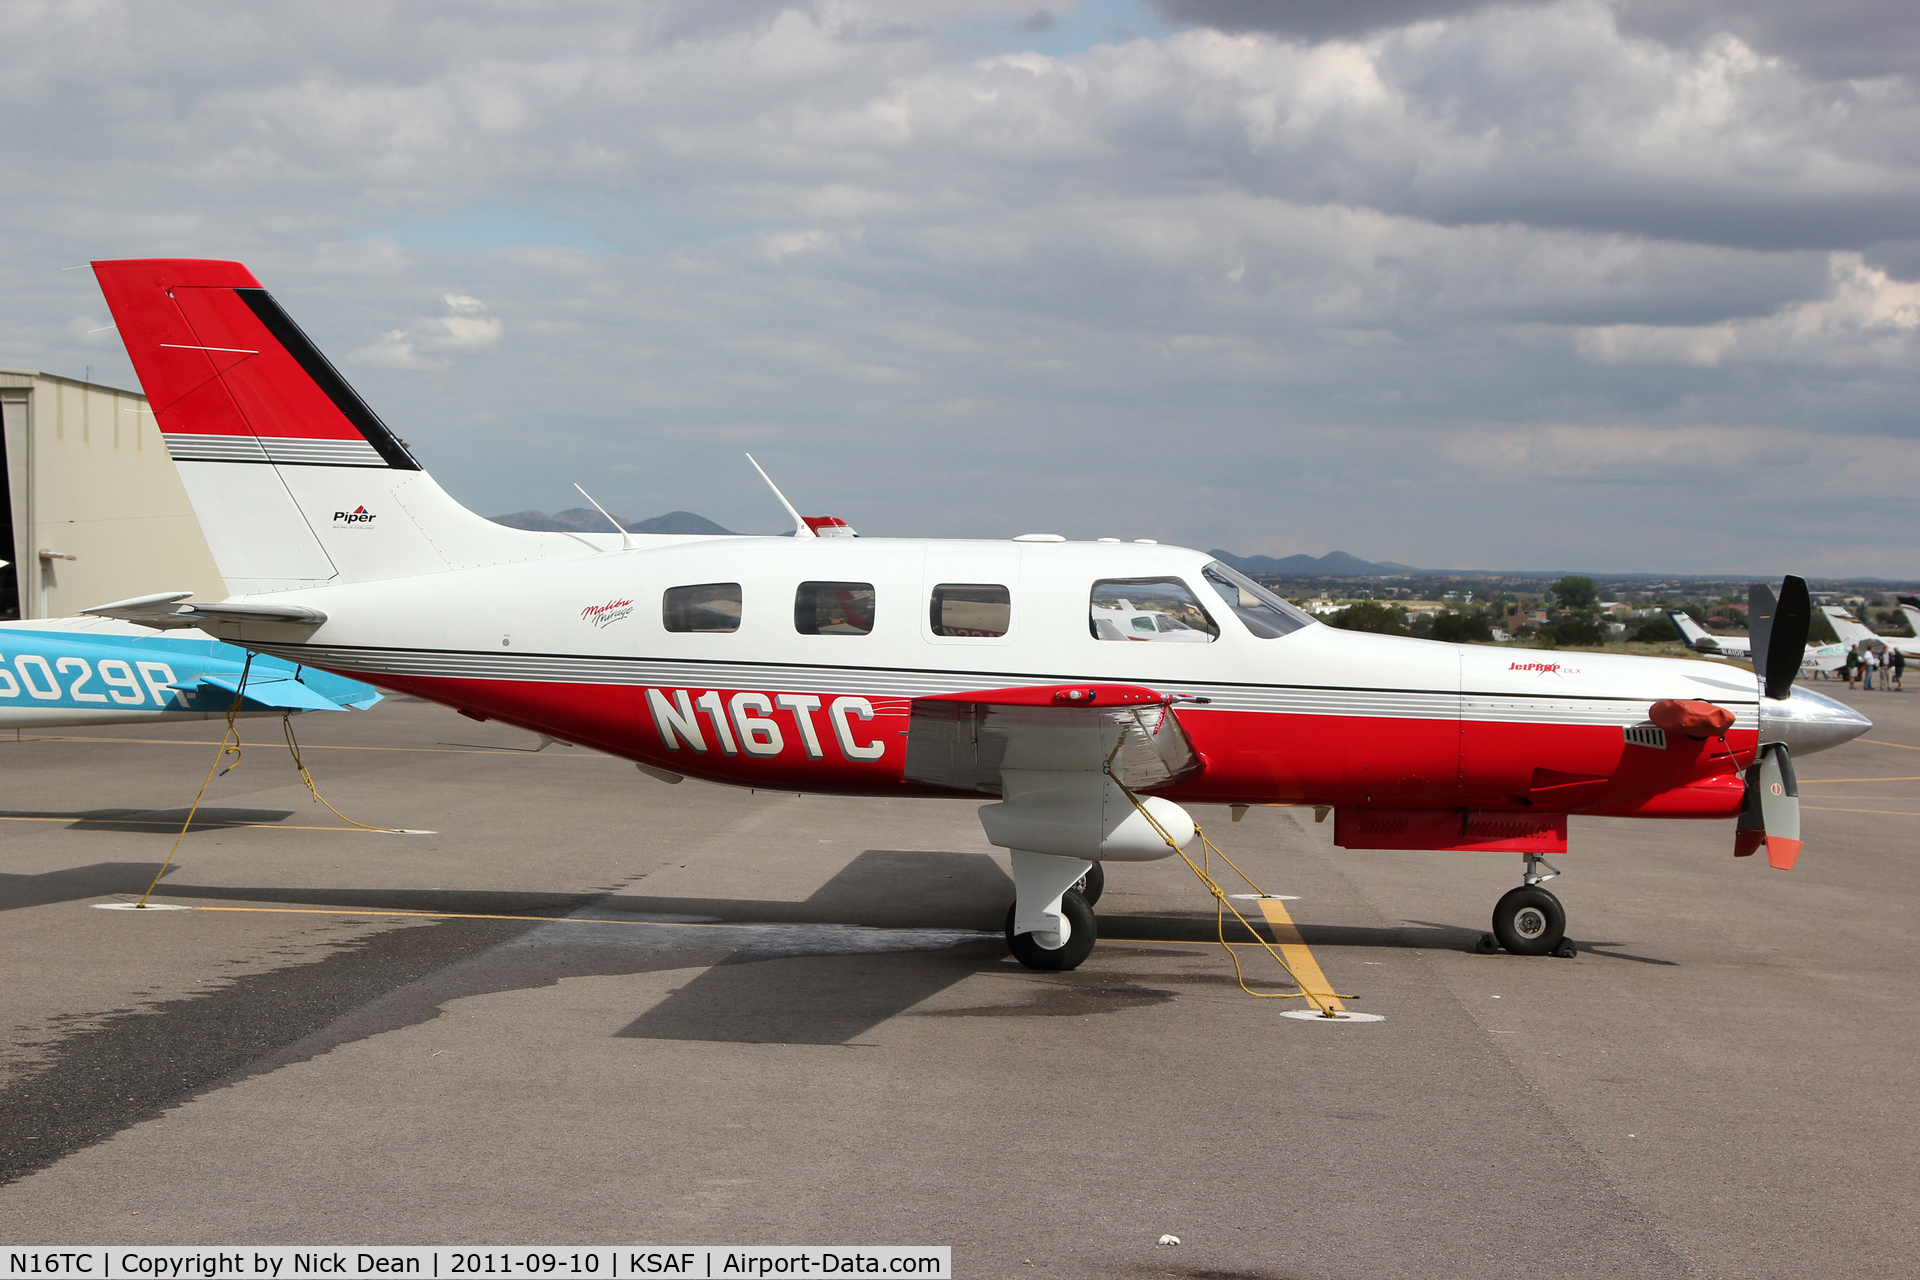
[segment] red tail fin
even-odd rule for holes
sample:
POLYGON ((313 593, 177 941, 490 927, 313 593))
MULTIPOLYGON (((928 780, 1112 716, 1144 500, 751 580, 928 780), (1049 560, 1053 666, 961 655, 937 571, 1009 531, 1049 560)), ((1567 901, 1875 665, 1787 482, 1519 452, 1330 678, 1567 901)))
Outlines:
POLYGON ((92 265, 171 453, 177 461, 264 462, 419 470, 418 463, 241 263, 158 259, 97 262, 92 265))

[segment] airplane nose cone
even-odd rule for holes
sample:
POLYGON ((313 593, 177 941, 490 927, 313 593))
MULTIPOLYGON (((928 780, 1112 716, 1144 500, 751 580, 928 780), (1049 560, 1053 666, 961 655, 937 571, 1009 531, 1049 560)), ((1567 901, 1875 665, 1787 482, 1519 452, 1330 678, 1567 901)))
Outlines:
POLYGON ((1872 727, 1872 722, 1860 712, 1828 696, 1795 686, 1786 700, 1762 698, 1760 702, 1761 742, 1784 742, 1792 756, 1798 757, 1840 745, 1861 735, 1872 727))

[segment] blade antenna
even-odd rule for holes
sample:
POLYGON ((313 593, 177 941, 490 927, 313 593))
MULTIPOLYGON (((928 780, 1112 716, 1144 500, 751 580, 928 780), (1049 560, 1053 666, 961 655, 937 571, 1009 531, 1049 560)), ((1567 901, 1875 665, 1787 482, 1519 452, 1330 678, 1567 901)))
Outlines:
POLYGON ((794 537, 818 537, 817 533, 810 527, 750 453, 745 455, 750 463, 772 491, 778 500, 795 522, 794 537))
POLYGON ((635 549, 628 531, 622 524, 613 517, 576 482, 574 486, 591 505, 612 524, 620 534, 622 542, 621 550, 631 550, 635 549))

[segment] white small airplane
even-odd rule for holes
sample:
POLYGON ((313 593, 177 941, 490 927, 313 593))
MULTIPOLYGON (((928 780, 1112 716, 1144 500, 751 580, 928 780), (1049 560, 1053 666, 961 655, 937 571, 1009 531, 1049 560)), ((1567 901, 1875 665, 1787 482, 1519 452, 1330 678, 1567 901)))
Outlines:
MULTIPOLYGON (((1109 589, 1108 598, 1097 597, 1090 601, 1090 621, 1099 639, 1112 641, 1211 643, 1215 638, 1215 634, 1205 628, 1205 622, 1196 618, 1200 625, 1192 625, 1164 609, 1139 609, 1131 599, 1111 594, 1116 589, 1109 589)), ((1163 602, 1176 609, 1181 607, 1180 602, 1163 602)))
MULTIPOLYGON (((1752 662, 1752 640, 1748 635, 1716 635, 1708 632, 1688 614, 1677 610, 1667 610, 1667 616, 1679 631, 1687 647, 1705 656, 1744 662, 1752 662)), ((1843 643, 1831 643, 1821 645, 1807 644, 1801 675, 1830 674, 1844 665, 1847 645, 1843 643)))
MULTIPOLYGON (((1828 605, 1820 607, 1830 620, 1844 647, 1850 649, 1863 644, 1890 652, 1899 651, 1909 659, 1920 658, 1920 638, 1882 635, 1871 630, 1854 614, 1843 606, 1828 605)), ((1902 607, 1918 637, 1920 635, 1920 611, 1904 603, 1907 598, 1902 598, 1902 607)))
POLYGON ((798 517, 791 537, 590 534, 512 530, 472 514, 445 493, 247 271, 232 261, 97 261, 96 275, 233 599, 198 605, 171 591, 91 611, 158 627, 192 623, 243 646, 629 759, 650 777, 869 797, 979 797, 987 839, 1010 850, 1015 894, 1005 929, 1012 954, 1034 969, 1073 969, 1093 948, 1101 862, 1166 858, 1195 837, 1184 803, 1316 805, 1335 815, 1335 842, 1349 849, 1443 849, 1521 854, 1524 883, 1499 900, 1488 938, 1522 955, 1563 951, 1566 919, 1542 856, 1566 850, 1568 814, 1737 820, 1733 852, 1790 868, 1802 847, 1792 757, 1838 745, 1871 727, 1855 710, 1794 685, 1811 615, 1803 580, 1752 589, 1757 677, 1693 662, 1621 655, 1532 653, 1330 629, 1203 552, 1145 543, 1071 542, 1053 533, 974 541, 851 537, 843 522, 798 517))

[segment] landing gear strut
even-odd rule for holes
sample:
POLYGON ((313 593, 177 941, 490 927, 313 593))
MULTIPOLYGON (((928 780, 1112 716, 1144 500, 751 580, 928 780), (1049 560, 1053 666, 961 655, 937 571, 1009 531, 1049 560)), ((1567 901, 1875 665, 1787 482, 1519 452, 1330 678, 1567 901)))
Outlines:
POLYGON ((1524 884, 1502 896, 1493 911, 1491 935, 1483 935, 1477 947, 1482 953, 1493 952, 1496 944, 1517 955, 1555 955, 1571 958, 1577 952, 1565 939, 1565 911, 1558 898, 1542 886, 1544 882, 1561 874, 1536 852, 1525 856, 1524 884))
POLYGON ((1094 861, 1088 871, 1077 883, 1075 887, 1089 907, 1096 906, 1103 893, 1105 877, 1102 862, 1094 861))

